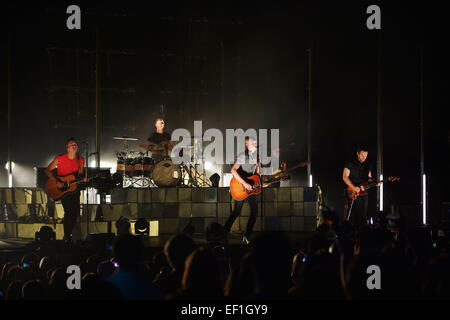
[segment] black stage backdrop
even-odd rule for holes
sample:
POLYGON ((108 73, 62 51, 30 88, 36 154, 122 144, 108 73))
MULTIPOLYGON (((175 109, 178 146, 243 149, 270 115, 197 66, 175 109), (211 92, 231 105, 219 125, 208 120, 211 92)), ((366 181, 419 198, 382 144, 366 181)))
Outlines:
MULTIPOLYGON (((4 27, 0 41, 2 52, 2 75, 8 66, 7 52, 9 38, 11 57, 11 158, 15 162, 14 181, 16 186, 34 185, 33 167, 47 166, 55 154, 65 152, 64 141, 71 136, 89 141, 89 152, 95 151, 95 105, 96 39, 99 45, 100 105, 100 137, 102 166, 115 166, 114 152, 123 146, 112 136, 131 136, 141 140, 129 146, 136 149, 153 130, 154 117, 165 116, 167 129, 186 128, 192 132, 194 120, 203 120, 203 128, 280 128, 280 143, 289 166, 307 158, 307 116, 306 91, 308 75, 308 47, 313 49, 311 159, 314 182, 320 185, 329 203, 341 213, 343 201, 342 169, 345 160, 353 156, 357 143, 365 143, 370 147, 369 159, 376 170, 377 148, 377 54, 381 49, 381 103, 383 111, 384 157, 384 176, 399 175, 402 181, 386 187, 389 202, 416 207, 420 202, 420 99, 421 41, 424 49, 425 169, 429 176, 431 216, 439 216, 441 202, 449 200, 450 191, 447 185, 449 154, 449 128, 445 112, 448 108, 448 33, 445 16, 449 8, 444 2, 376 1, 318 1, 310 2, 226 1, 198 2, 154 1, 57 1, 18 2, 6 1, 1 4, 4 27), (382 31, 368 30, 366 8, 372 4, 380 5, 382 15, 382 31), (82 9, 82 30, 68 30, 66 8, 73 3, 82 9)), ((7 160, 7 89, 1 92, 1 111, 0 186, 7 186, 7 172, 3 169, 7 160)), ((291 185, 307 185, 306 170, 301 168, 293 174, 291 185)), ((7 77, 2 76, 2 88, 7 88, 7 77)), ((374 193, 370 202, 375 209, 374 193)))

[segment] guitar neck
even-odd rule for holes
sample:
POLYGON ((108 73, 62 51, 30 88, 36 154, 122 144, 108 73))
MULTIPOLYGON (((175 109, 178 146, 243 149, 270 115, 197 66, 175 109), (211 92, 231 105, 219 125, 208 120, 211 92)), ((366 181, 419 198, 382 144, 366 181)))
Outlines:
POLYGON ((376 181, 368 184, 367 185, 363 185, 364 189, 366 190, 371 188, 375 186, 380 182, 384 182, 381 180, 380 181, 376 181))
POLYGON ((287 173, 296 169, 300 167, 302 167, 306 165, 303 163, 299 163, 301 164, 298 164, 282 172, 287 173))
MULTIPOLYGON (((76 179, 71 181, 68 183, 69 185, 81 182, 85 179, 83 178, 79 178, 81 179, 76 179)), ((97 174, 93 176, 88 178, 88 181, 99 176, 99 174, 97 174)))
POLYGON ((292 171, 300 167, 303 167, 307 165, 309 163, 307 162, 303 162, 301 163, 300 163, 288 169, 278 173, 273 174, 272 176, 276 176, 282 173, 284 174, 288 174, 287 173, 292 171))

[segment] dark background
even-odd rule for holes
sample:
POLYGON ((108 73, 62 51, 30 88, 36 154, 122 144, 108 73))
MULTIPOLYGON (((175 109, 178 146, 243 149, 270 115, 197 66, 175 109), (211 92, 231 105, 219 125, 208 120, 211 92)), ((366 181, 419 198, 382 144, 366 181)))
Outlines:
MULTIPOLYGON (((381 49, 381 103, 383 111, 384 176, 401 176, 400 182, 385 186, 387 202, 419 208, 420 200, 420 42, 424 47, 425 169, 429 177, 430 215, 435 221, 443 211, 441 204, 449 201, 450 190, 446 183, 449 171, 448 90, 448 32, 446 24, 449 6, 440 1, 425 2, 395 1, 348 2, 340 1, 285 1, 279 2, 259 1, 165 2, 145 1, 45 1, 13 3, 1 2, 3 30, 0 42, 2 51, 2 82, 1 111, 0 186, 7 186, 7 172, 3 169, 7 160, 7 62, 8 34, 11 38, 11 154, 16 166, 13 179, 16 186, 35 185, 33 167, 45 167, 56 154, 65 152, 65 141, 70 136, 89 140, 89 152, 95 151, 95 54, 97 29, 100 52, 101 166, 115 166, 114 152, 120 150, 123 145, 112 136, 131 136, 141 140, 129 146, 135 149, 151 134, 155 116, 165 116, 167 129, 186 128, 193 132, 193 120, 203 120, 203 128, 280 128, 280 143, 289 166, 307 159, 307 118, 306 93, 308 64, 306 50, 313 49, 312 118, 312 138, 311 157, 314 182, 320 185, 328 202, 342 213, 343 197, 342 171, 345 160, 353 157, 357 143, 365 143, 370 147, 369 158, 376 176, 377 134, 377 52, 381 49), (82 12, 82 30, 66 29, 66 8, 72 4, 80 5, 82 12), (366 29, 366 9, 371 3, 381 6, 381 31, 366 29)), ((307 185, 306 168, 294 172, 290 185, 307 185)), ((375 192, 371 197, 371 208, 375 210, 375 192)))

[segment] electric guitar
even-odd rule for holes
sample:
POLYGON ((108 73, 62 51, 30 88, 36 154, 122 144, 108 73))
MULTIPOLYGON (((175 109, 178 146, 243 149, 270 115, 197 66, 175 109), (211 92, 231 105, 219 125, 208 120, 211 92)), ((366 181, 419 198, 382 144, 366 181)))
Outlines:
MULTIPOLYGON (((230 191, 233 198, 238 201, 246 199, 249 196, 253 194, 260 194, 262 185, 261 180, 259 175, 254 175, 247 177, 240 177, 246 182, 253 186, 251 190, 245 189, 244 185, 238 181, 234 176, 230 182, 230 191)), ((287 172, 291 171, 297 168, 305 166, 311 162, 305 161, 287 170, 280 173, 276 173, 275 175, 269 176, 264 177, 263 182, 265 184, 268 186, 273 183, 284 180, 289 179, 287 172)))
MULTIPOLYGON (((56 180, 48 179, 46 183, 46 191, 48 196, 55 201, 63 199, 66 196, 77 191, 78 183, 84 180, 84 178, 77 179, 74 174, 70 174, 63 176, 55 176, 56 180), (61 188, 57 188, 57 182, 61 182, 65 185, 61 188)), ((97 174, 88 178, 88 181, 97 177, 102 174, 97 174)))
POLYGON ((358 186, 361 190, 357 193, 354 191, 348 186, 346 190, 347 196, 349 200, 351 200, 355 199, 359 196, 363 196, 367 194, 367 190, 377 185, 379 182, 391 182, 399 180, 400 178, 396 176, 392 176, 394 177, 389 177, 384 181, 381 180, 370 183, 363 183, 362 185, 358 186))

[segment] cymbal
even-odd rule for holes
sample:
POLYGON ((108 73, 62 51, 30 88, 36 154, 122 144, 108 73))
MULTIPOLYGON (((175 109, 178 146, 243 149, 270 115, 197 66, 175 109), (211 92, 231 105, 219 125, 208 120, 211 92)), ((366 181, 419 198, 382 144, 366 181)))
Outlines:
POLYGON ((118 140, 133 141, 138 141, 138 139, 137 138, 133 138, 125 136, 121 137, 113 137, 113 139, 118 140))

